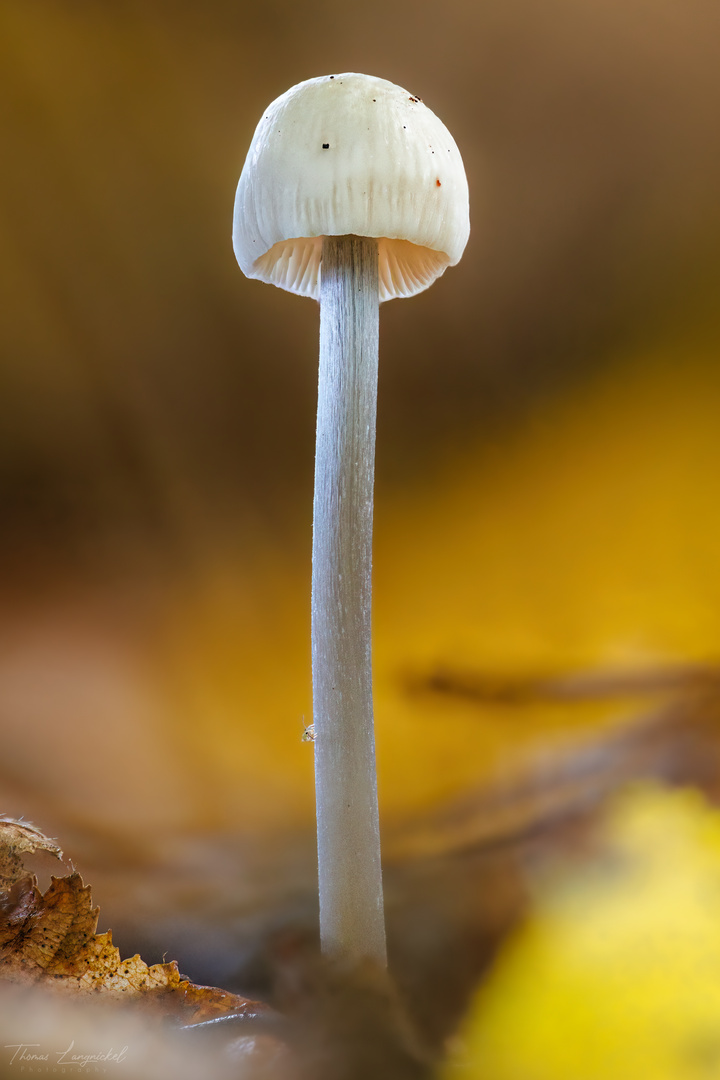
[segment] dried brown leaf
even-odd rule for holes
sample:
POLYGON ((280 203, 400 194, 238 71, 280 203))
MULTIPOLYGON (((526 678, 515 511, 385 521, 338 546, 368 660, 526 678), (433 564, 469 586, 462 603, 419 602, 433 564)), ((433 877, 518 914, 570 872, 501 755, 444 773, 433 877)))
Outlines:
POLYGON ((175 962, 149 966, 137 955, 123 961, 110 933, 96 934, 99 908, 92 906, 91 890, 77 872, 61 878, 53 877, 49 889, 41 895, 35 877, 22 871, 22 853, 41 849, 61 854, 56 845, 31 825, 6 819, 0 822, 0 866, 4 875, 0 896, 0 979, 22 984, 35 984, 71 995, 103 995, 126 1001, 136 999, 159 1013, 190 1024, 231 1014, 256 1014, 268 1007, 217 988, 198 986, 181 975, 175 962))
POLYGON ((61 850, 53 840, 47 837, 36 827, 29 822, 13 819, 2 815, 0 819, 0 892, 11 888, 24 874, 23 855, 41 850, 45 851, 61 859, 63 854, 61 850))

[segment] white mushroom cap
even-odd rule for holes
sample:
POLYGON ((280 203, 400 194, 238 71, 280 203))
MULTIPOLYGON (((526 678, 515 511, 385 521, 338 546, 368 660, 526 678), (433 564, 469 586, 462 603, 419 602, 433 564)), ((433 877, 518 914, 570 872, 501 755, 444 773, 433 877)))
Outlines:
POLYGON ((419 98, 385 80, 353 72, 311 79, 292 88, 271 104, 256 129, 240 178, 235 204, 232 244, 243 273, 297 293, 319 298, 322 236, 350 234, 379 238, 380 300, 412 295, 425 289, 449 266, 459 262, 469 235, 468 186, 459 149, 445 126, 419 98))

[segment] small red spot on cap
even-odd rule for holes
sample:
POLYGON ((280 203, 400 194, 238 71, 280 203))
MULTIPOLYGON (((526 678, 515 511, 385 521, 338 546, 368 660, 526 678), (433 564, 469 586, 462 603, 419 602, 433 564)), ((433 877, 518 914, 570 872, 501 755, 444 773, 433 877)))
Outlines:
POLYGON ((441 186, 441 182, 439 178, 437 178, 436 181, 436 186, 439 187, 441 186))

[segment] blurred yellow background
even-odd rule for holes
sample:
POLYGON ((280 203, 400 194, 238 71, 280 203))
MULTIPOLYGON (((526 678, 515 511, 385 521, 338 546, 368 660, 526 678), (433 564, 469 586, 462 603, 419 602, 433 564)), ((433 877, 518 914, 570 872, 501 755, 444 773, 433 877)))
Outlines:
MULTIPOLYGON (((400 4, 370 0, 361 7, 273 0, 259 4, 4 0, 0 9, 0 244, 2 275, 0 398, 0 698, 3 808, 58 836, 87 878, 107 889, 102 913, 121 926, 155 904, 180 865, 223 881, 222 855, 194 862, 188 845, 230 836, 253 874, 267 873, 247 903, 312 879, 312 748, 300 738, 310 716, 309 589, 318 313, 316 304, 242 278, 229 239, 234 189, 262 108, 294 82, 330 71, 358 70, 388 78, 422 97, 454 133, 470 182, 472 234, 465 257, 425 295, 382 307, 374 595, 376 714, 381 810, 389 836, 410 828, 415 815, 583 736, 625 720, 642 702, 526 703, 521 710, 427 690, 438 669, 503 680, 662 670, 718 663, 720 634, 720 373, 718 367, 720 255, 717 10, 703 0, 529 0, 400 4), (266 851, 279 853, 272 873, 262 862, 266 851)), ((188 885, 183 901, 196 915, 203 903, 188 885)))

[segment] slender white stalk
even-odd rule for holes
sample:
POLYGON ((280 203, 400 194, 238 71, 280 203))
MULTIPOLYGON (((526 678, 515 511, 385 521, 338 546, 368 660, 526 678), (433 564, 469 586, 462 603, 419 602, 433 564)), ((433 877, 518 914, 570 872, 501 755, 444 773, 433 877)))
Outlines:
POLYGON ((373 721, 371 654, 371 560, 379 321, 377 240, 354 236, 324 238, 322 254, 320 358, 314 510, 312 598, 312 650, 321 945, 324 952, 354 958, 369 957, 385 966, 386 956, 373 721))

